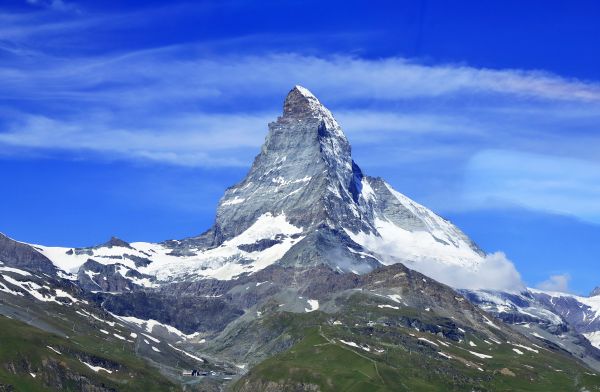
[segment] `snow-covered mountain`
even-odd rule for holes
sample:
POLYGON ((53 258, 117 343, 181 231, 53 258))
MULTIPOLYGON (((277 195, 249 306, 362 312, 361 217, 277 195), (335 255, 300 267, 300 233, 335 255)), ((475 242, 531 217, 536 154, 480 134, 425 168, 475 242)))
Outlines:
POLYGON ((86 284, 87 288, 102 291, 130 290, 133 286, 150 287, 166 282, 207 278, 230 279, 258 271, 272 264, 312 266, 323 264, 341 272, 366 273, 379 266, 401 262, 417 270, 427 264, 428 270, 436 264, 476 270, 484 255, 476 245, 454 225, 395 190, 382 179, 366 176, 352 159, 350 145, 340 126, 327 108, 305 88, 296 85, 285 98, 282 115, 269 125, 268 135, 246 178, 226 191, 219 203, 214 226, 200 236, 157 244, 140 242, 131 244, 115 239, 97 247, 78 249, 33 245, 34 249, 50 260, 54 266, 86 284))
POLYGON ((333 115, 306 89, 296 85, 286 97, 282 115, 269 125, 268 135, 245 179, 227 190, 219 202, 214 225, 199 236, 156 243, 141 242, 129 243, 114 237, 104 244, 86 248, 54 247, 19 242, 0 234, 0 312, 52 333, 57 317, 70 330, 72 318, 105 340, 107 335, 131 345, 133 352, 171 369, 172 378, 182 357, 219 376, 216 383, 226 386, 233 375, 293 346, 316 325, 327 345, 340 344, 376 355, 368 360, 386 363, 389 353, 396 351, 398 363, 406 363, 405 353, 409 353, 419 369, 441 365, 443 382, 457 383, 457 390, 470 390, 491 379, 517 373, 527 383, 537 377, 543 381, 547 372, 563 372, 565 382, 589 375, 576 357, 600 371, 600 353, 587 339, 596 344, 600 329, 600 297, 585 298, 530 290, 519 293, 455 290, 443 284, 447 275, 474 277, 489 259, 458 227, 400 193, 381 178, 366 176, 352 158, 350 144, 333 115), (44 316, 42 321, 30 317, 29 308, 44 316), (554 363, 536 368, 541 357, 554 363), (337 341, 322 335, 324 330, 337 336, 337 341))

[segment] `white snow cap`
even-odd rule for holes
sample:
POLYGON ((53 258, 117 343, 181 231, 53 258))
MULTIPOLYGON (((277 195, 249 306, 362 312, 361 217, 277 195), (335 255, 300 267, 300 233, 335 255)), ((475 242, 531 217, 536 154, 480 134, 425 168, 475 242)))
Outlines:
POLYGON ((293 89, 294 89, 298 91, 304 96, 308 98, 312 98, 318 100, 309 90, 304 87, 299 85, 295 85, 293 89))

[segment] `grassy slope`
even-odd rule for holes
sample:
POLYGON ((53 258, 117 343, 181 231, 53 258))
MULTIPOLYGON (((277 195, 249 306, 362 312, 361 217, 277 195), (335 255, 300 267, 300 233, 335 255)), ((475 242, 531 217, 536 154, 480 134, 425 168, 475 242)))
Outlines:
MULTIPOLYGON (((416 352, 408 352, 400 348, 387 347, 385 353, 377 354, 349 346, 329 337, 316 329, 307 330, 304 339, 288 351, 267 360, 252 369, 248 376, 240 381, 234 388, 239 390, 257 380, 266 380, 289 385, 297 383, 318 385, 322 391, 454 391, 472 390, 485 391, 578 391, 585 387, 588 391, 600 390, 600 377, 592 375, 587 370, 571 361, 555 354, 546 354, 542 360, 535 354, 524 354, 518 357, 507 347, 494 351, 494 360, 485 361, 483 373, 460 362, 416 352), (515 375, 504 375, 499 371, 506 368, 515 375)), ((463 357, 480 362, 457 349, 445 349, 444 353, 463 357)))
MULTIPOLYGON (((285 316, 292 331, 302 330, 303 338, 290 349, 260 363, 232 387, 237 391, 250 391, 259 389, 286 390, 358 391, 588 391, 600 391, 600 378, 571 357, 539 347, 529 346, 531 351, 499 339, 494 343, 475 331, 467 331, 461 342, 411 328, 379 322, 365 323, 365 314, 372 320, 391 319, 419 314, 410 308, 384 309, 362 306, 361 301, 351 301, 351 306, 332 318, 317 312, 285 316), (363 348, 343 344, 341 340, 355 343, 363 348), (492 358, 480 358, 469 351, 490 356, 492 358), (438 352, 442 352, 452 358, 445 357, 438 352), (331 323, 336 319, 342 323, 331 323)), ((420 312, 420 316, 436 326, 449 321, 427 312, 420 312)), ((261 322, 266 326, 274 322, 267 318, 261 322)), ((272 315, 276 319, 284 316, 272 315)))
POLYGON ((56 390, 57 381, 62 383, 62 390, 80 391, 84 385, 93 385, 121 391, 160 391, 179 390, 175 386, 161 376, 156 370, 149 368, 145 362, 138 358, 129 351, 123 350, 121 345, 108 343, 90 335, 80 335, 67 339, 39 330, 21 322, 0 316, 0 384, 11 385, 18 391, 41 391, 56 390), (83 358, 89 361, 104 361, 119 369, 111 374, 101 371, 95 372, 82 363, 79 358, 83 358), (50 346, 61 352, 62 356, 46 347, 50 346), (36 374, 35 379, 30 373, 36 374))

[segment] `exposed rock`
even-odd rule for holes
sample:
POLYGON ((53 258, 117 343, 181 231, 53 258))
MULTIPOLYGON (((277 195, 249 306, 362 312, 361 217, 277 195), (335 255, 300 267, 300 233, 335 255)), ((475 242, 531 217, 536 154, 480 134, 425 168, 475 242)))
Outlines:
POLYGON ((36 250, 33 246, 16 241, 0 233, 0 261, 4 263, 5 265, 25 270, 42 272, 53 275, 56 275, 57 269, 52 262, 52 261, 36 250))

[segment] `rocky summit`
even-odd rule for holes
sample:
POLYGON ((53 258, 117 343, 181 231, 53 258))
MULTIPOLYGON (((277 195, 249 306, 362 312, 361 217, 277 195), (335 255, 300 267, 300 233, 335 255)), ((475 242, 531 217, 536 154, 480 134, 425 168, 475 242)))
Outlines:
POLYGON ((420 272, 451 269, 453 274, 478 270, 487 256, 456 226, 392 188, 384 179, 366 176, 352 158, 350 143, 331 112, 307 89, 296 85, 285 98, 282 115, 268 125, 268 134, 245 179, 226 190, 218 205, 214 225, 201 235, 159 243, 129 242, 113 237, 106 243, 86 248, 52 247, 22 243, 0 234, 0 332, 0 390, 70 390, 113 391, 117 390, 356 391, 497 391, 600 390, 600 367, 596 315, 597 297, 583 298, 528 290, 518 293, 456 290, 420 272))

